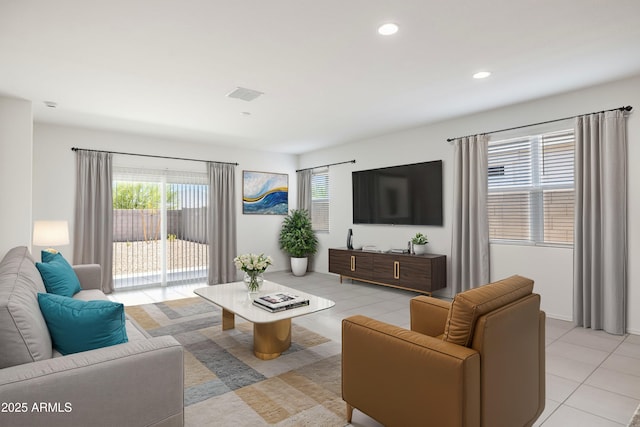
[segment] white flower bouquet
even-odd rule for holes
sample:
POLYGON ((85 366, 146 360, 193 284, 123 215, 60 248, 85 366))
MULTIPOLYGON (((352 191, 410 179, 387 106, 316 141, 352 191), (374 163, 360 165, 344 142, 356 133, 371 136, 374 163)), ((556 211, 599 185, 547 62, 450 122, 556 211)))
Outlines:
POLYGON ((234 263, 237 268, 245 272, 245 276, 244 280, 250 292, 257 292, 259 289, 263 281, 261 275, 273 261, 271 257, 263 254, 256 254, 251 253, 239 255, 233 259, 234 263))

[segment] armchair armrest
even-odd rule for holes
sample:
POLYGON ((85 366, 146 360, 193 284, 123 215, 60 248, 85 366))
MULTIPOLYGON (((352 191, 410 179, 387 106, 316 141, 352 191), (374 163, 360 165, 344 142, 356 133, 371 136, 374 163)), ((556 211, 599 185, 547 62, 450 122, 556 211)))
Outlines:
POLYGON ((111 426, 182 426, 184 421, 183 415, 184 397, 183 348, 172 336, 162 336, 36 362, 11 367, 0 370, 0 402, 19 403, 24 411, 0 414, 3 425, 20 426, 68 426, 72 425, 111 426))
POLYGON ((82 264, 72 266, 80 282, 81 288, 84 290, 93 289, 102 290, 102 275, 101 266, 98 264, 82 264))
POLYGON ((430 297, 423 296, 419 296, 411 299, 410 306, 411 330, 434 337, 444 334, 446 322, 451 303, 430 297))
POLYGON ((420 426, 425 425, 478 427, 480 418, 480 354, 474 350, 358 315, 344 319, 342 326, 342 396, 348 405, 348 421, 352 407, 357 408, 385 425, 420 426))

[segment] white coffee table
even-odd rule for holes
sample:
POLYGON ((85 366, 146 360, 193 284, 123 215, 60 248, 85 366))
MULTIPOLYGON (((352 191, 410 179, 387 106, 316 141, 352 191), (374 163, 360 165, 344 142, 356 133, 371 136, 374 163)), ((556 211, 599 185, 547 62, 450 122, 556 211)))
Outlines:
POLYGON ((335 305, 333 301, 265 280, 259 293, 253 297, 249 296, 246 286, 243 282, 236 282, 205 287, 194 290, 194 293, 208 301, 222 308, 222 329, 226 330, 235 328, 235 314, 254 324, 254 353, 259 359, 268 360, 276 358, 291 345, 291 319, 300 316, 331 308, 335 305), (287 292, 308 298, 309 305, 283 311, 271 313, 252 304, 253 299, 258 296, 279 291, 287 292))

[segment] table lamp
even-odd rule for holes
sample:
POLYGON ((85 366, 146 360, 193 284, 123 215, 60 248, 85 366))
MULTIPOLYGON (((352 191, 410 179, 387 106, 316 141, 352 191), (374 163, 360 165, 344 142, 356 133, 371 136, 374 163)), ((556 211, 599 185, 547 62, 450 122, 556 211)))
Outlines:
POLYGON ((33 246, 49 247, 45 250, 52 253, 57 253, 58 251, 50 246, 60 246, 69 244, 69 240, 68 221, 35 221, 33 231, 33 246))

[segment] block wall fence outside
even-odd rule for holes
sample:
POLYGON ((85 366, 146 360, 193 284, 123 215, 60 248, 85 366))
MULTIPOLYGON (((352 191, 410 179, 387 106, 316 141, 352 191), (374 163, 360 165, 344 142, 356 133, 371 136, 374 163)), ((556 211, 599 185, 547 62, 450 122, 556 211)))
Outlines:
MULTIPOLYGON (((152 240, 159 240, 161 223, 160 212, 156 209, 118 209, 113 211, 113 242, 128 242, 152 240)), ((167 210, 167 236, 174 236, 180 239, 200 243, 208 243, 207 235, 206 208, 184 208, 180 210, 167 210)))

